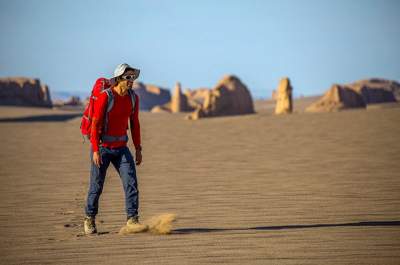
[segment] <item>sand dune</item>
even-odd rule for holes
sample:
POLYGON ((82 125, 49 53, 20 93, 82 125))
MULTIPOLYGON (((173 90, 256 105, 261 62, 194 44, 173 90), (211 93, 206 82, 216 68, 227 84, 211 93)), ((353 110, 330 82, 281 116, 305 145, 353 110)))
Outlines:
POLYGON ((121 236, 117 233, 125 221, 123 192, 119 178, 114 169, 110 168, 101 200, 98 221, 99 235, 88 237, 82 235, 83 207, 87 190, 89 164, 88 143, 83 143, 79 129, 79 119, 72 115, 62 120, 22 120, 15 119, 33 115, 65 115, 73 112, 18 108, 0 107, 0 118, 16 118, 7 122, 0 122, 0 136, 3 142, 0 158, 0 264, 285 264, 400 264, 400 111, 398 107, 315 114, 296 113, 278 117, 270 114, 270 108, 263 106, 255 115, 207 119, 194 122, 183 119, 184 115, 172 115, 141 113, 144 164, 138 168, 141 207, 140 212, 144 220, 164 212, 174 212, 179 216, 170 235, 156 235, 149 233, 121 236))

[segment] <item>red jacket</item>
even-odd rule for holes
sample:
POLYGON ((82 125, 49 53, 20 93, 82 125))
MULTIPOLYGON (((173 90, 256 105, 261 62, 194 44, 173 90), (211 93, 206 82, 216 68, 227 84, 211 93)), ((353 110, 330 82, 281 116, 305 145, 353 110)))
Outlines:
MULTIPOLYGON (((94 112, 91 133, 91 140, 93 152, 99 151, 100 140, 106 115, 108 115, 107 135, 114 136, 123 136, 127 134, 128 124, 129 119, 131 126, 131 136, 136 149, 140 148, 141 144, 139 117, 139 99, 137 95, 135 95, 136 100, 134 110, 132 113, 132 102, 128 92, 125 96, 121 96, 112 89, 112 92, 114 96, 114 103, 111 111, 106 114, 108 99, 107 93, 101 93, 94 107, 94 112)), ((126 141, 116 141, 114 142, 107 142, 101 143, 102 146, 110 148, 116 148, 126 146, 126 141)))

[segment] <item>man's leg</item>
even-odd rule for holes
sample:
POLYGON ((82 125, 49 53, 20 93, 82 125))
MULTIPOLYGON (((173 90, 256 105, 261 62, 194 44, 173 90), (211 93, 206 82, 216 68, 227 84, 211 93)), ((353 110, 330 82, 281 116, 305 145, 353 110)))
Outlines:
POLYGON ((119 154, 118 159, 111 160, 119 174, 122 182, 125 194, 125 201, 127 216, 128 220, 131 217, 138 218, 139 197, 139 193, 137 185, 137 179, 136 174, 135 163, 132 155, 127 146, 119 150, 119 154))
POLYGON ((102 163, 99 169, 93 162, 93 153, 91 149, 90 156, 91 162, 90 181, 89 188, 85 210, 87 216, 94 217, 98 214, 98 204, 100 196, 102 192, 105 178, 107 169, 110 163, 110 155, 105 152, 104 148, 100 147, 100 150, 99 150, 102 162, 102 163))

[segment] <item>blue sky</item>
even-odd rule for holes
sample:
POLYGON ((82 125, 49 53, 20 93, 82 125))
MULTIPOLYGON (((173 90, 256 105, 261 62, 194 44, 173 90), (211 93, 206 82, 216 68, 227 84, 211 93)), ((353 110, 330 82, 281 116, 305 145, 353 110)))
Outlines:
POLYGON ((110 77, 117 63, 126 62, 141 69, 141 81, 171 88, 179 80, 185 88, 212 87, 225 74, 235 74, 248 86, 255 98, 270 97, 272 89, 276 88, 280 78, 284 76, 291 78, 296 95, 322 94, 333 83, 343 83, 370 77, 380 77, 400 81, 400 1, 394 0, 300 0, 258 1, 254 0, 230 1, 203 0, 199 1, 170 0, 116 1, 17 0, 11 1, 0 0, 0 76, 25 76, 39 78, 50 86, 51 91, 89 92, 95 79, 100 76, 110 77))

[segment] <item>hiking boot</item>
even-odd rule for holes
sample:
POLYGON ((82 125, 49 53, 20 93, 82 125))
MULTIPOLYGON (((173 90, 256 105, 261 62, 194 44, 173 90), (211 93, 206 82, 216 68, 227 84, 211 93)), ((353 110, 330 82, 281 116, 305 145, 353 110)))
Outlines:
POLYGON ((97 233, 96 225, 95 223, 95 219, 94 217, 86 216, 84 220, 84 231, 86 235, 88 235, 97 233))
POLYGON ((138 215, 133 217, 129 217, 125 226, 121 229, 120 234, 129 234, 134 233, 145 232, 148 230, 148 226, 145 224, 141 224, 139 221, 138 215))
POLYGON ((132 217, 128 217, 127 221, 127 225, 130 225, 139 224, 139 218, 138 216, 134 216, 132 217))

